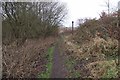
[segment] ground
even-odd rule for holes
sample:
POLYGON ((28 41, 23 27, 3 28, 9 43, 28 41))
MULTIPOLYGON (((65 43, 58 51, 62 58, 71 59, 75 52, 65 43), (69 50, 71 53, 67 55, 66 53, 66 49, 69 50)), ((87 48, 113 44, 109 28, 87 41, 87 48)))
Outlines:
MULTIPOLYGON (((22 77, 41 78, 90 78, 109 77, 118 77, 116 76, 118 72, 116 68, 117 64, 115 59, 110 59, 106 60, 105 55, 101 54, 97 54, 94 49, 92 45, 94 42, 83 44, 85 45, 79 45, 75 43, 74 42, 72 38, 71 40, 72 34, 68 34, 66 35, 60 35, 59 37, 55 38, 50 37, 44 40, 42 39, 31 40, 27 40, 21 47, 16 47, 14 42, 13 44, 9 46, 4 46, 3 44, 3 77, 22 77), (90 51, 86 46, 90 47, 90 51)), ((97 39, 97 44, 102 41, 105 41, 99 38, 94 38, 97 39)))

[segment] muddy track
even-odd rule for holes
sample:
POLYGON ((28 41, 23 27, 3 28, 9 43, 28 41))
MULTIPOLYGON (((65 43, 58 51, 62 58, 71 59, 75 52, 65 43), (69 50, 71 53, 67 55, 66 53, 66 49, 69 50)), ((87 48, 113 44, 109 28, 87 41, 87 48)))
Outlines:
MULTIPOLYGON (((65 42, 64 44, 64 40, 63 42, 61 37, 56 44, 55 46, 53 58, 53 65, 51 74, 51 78, 65 78, 66 76, 69 72, 68 73, 67 68, 65 65, 64 67, 66 59, 66 55, 61 55, 61 51, 64 51, 62 50, 63 46, 62 48, 61 45, 64 46, 65 42)), ((91 74, 91 73, 89 69, 88 70, 86 66, 89 62, 87 60, 83 59, 84 60, 80 60, 76 61, 76 64, 74 65, 74 69, 78 71, 80 71, 80 75, 82 75, 79 77, 83 78, 87 78, 92 75, 91 74)), ((67 50, 67 53, 71 53, 71 52, 67 50)), ((74 48, 76 48, 75 46, 74 48)))
POLYGON ((55 46, 53 58, 53 65, 51 74, 51 78, 65 78, 66 72, 67 72, 65 67, 64 66, 64 62, 65 60, 64 55, 63 57, 60 53, 60 51, 59 47, 61 42, 60 41, 59 39, 57 43, 55 46))

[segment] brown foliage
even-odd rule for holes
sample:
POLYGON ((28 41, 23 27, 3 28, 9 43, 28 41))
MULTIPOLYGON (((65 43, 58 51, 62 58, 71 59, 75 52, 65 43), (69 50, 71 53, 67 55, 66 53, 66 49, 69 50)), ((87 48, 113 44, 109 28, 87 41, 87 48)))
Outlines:
POLYGON ((50 37, 49 38, 43 39, 27 39, 23 45, 18 47, 17 45, 16 47, 16 42, 15 42, 11 44, 6 46, 7 45, 3 45, 3 58, 2 62, 3 66, 3 78, 12 78, 10 77, 15 78, 37 78, 38 74, 41 73, 41 72, 46 70, 46 67, 43 65, 45 65, 47 60, 46 56, 47 54, 46 55, 47 48, 51 46, 54 43, 55 39, 56 38, 50 37))
POLYGON ((80 22, 80 26, 78 28, 74 38, 76 41, 77 42, 81 44, 85 44, 83 43, 86 42, 90 41, 90 39, 95 37, 96 35, 102 38, 106 39, 108 37, 112 38, 119 39, 119 35, 117 34, 119 34, 119 30, 120 30, 119 26, 117 26, 118 22, 118 18, 116 14, 118 13, 116 12, 115 12, 111 14, 107 15, 105 12, 101 12, 103 13, 101 14, 99 19, 98 20, 96 19, 86 19, 85 18, 84 23, 81 24, 80 22))

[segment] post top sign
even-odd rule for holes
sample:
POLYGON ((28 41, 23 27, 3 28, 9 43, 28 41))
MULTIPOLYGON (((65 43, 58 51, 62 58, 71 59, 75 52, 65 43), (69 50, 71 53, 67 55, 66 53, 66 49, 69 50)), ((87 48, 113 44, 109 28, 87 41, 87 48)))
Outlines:
POLYGON ((120 0, 118 3, 118 8, 120 11, 120 0))

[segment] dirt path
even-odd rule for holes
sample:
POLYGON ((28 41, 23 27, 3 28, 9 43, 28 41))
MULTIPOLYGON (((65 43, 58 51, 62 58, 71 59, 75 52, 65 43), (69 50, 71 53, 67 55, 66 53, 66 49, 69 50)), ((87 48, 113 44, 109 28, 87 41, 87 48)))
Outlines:
MULTIPOLYGON (((75 72, 73 73, 69 72, 67 67, 65 65, 64 67, 66 59, 67 61, 70 59, 67 60, 67 57, 64 55, 60 53, 62 52, 63 54, 62 50, 63 52, 62 48, 64 48, 60 46, 62 45, 62 46, 66 45, 62 42, 65 42, 61 39, 63 38, 60 38, 55 46, 53 58, 53 65, 51 74, 51 78, 63 78, 68 77, 65 75, 71 74, 75 74, 75 72)), ((80 75, 82 75, 79 77, 86 77, 90 76, 90 71, 84 66, 88 63, 87 62, 86 60, 80 60, 82 61, 77 61, 75 66, 73 63, 73 65, 76 69, 76 70, 80 71, 80 75)), ((77 50, 77 48, 78 46, 74 44, 67 40, 66 44, 69 43, 70 47, 71 45, 72 50, 78 51, 79 52, 79 50, 77 50)), ((67 52, 70 53, 72 52, 67 52)), ((75 68, 70 68, 73 69, 75 68)))
MULTIPOLYGON (((60 38, 55 46, 53 58, 53 65, 51 74, 51 78, 65 78, 66 76, 66 74, 67 76, 69 72, 67 67, 65 65, 64 67, 65 64, 65 60, 66 62, 67 58, 66 56, 61 54, 63 46, 62 48, 61 45, 64 46, 62 38, 60 38)), ((75 66, 79 69, 77 70, 80 70, 82 72, 81 75, 82 77, 89 76, 89 74, 90 74, 88 69, 85 68, 84 63, 85 63, 84 60, 79 62, 78 61, 77 65, 72 65, 75 66)), ((77 47, 75 46, 72 47, 73 49, 77 47)), ((71 69, 73 69, 72 67, 71 69)), ((70 74, 72 74, 71 72, 70 74)))
POLYGON ((67 71, 65 67, 64 66, 64 62, 65 60, 64 55, 63 57, 60 53, 59 45, 60 46, 59 44, 61 43, 60 40, 59 41, 56 45, 54 50, 53 61, 53 65, 52 69, 51 78, 65 78, 66 73, 67 71))

